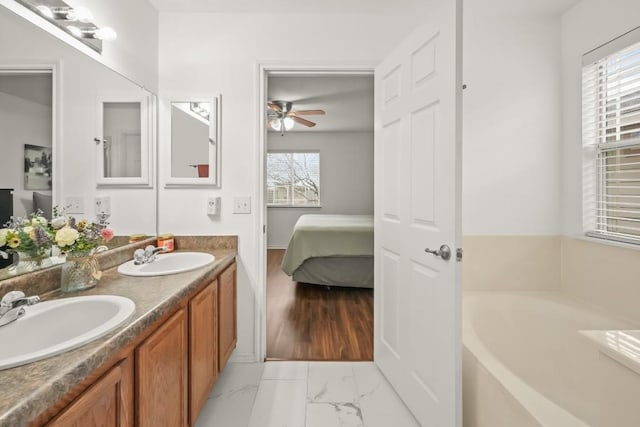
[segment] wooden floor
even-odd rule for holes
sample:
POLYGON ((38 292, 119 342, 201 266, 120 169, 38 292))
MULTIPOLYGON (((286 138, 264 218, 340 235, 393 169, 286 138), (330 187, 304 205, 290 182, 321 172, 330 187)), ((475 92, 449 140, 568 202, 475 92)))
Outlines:
POLYGON ((267 257, 267 360, 329 360, 352 361, 373 360, 373 289, 330 287, 305 284, 295 282, 281 270, 281 266, 284 250, 268 249, 267 257))

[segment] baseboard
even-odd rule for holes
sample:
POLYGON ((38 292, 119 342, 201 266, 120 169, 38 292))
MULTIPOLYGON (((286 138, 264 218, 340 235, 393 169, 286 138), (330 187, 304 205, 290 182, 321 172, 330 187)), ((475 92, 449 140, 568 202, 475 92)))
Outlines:
POLYGON ((277 244, 273 245, 269 245, 268 244, 267 249, 279 249, 286 250, 288 245, 286 244, 282 245, 278 245, 277 244))
POLYGON ((254 363, 258 362, 254 353, 233 353, 229 360, 229 362, 236 363, 254 363))

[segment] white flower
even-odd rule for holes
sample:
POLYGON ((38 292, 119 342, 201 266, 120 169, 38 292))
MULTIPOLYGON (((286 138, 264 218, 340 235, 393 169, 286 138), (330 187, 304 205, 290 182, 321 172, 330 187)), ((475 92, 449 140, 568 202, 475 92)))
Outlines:
POLYGON ((61 247, 69 246, 73 245, 79 236, 79 232, 72 228, 68 227, 64 227, 57 231, 55 238, 56 243, 61 247))
POLYGON ((59 217, 52 219, 51 224, 51 225, 54 229, 58 230, 67 225, 67 219, 64 217, 59 217))
POLYGON ((45 226, 47 225, 47 219, 41 216, 36 216, 35 218, 34 216, 31 222, 31 225, 36 226, 36 225, 45 226))
POLYGON ((29 225, 22 228, 22 231, 27 234, 30 234, 33 230, 34 227, 29 225))
POLYGON ((6 243, 6 241, 7 235, 10 230, 6 228, 2 228, 4 229, 0 229, 0 247, 4 246, 6 243))

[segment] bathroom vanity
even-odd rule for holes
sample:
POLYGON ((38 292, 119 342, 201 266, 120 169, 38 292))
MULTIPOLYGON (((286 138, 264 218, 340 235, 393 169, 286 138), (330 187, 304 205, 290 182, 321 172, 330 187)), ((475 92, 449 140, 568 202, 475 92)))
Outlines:
MULTIPOLYGON (((116 295, 130 298, 137 305, 131 319, 115 331, 80 348, 43 360, 0 372, 0 380, 5 385, 0 392, 0 425, 23 426, 90 426, 94 425, 133 426, 193 426, 213 387, 236 345, 237 335, 236 300, 236 237, 182 237, 182 248, 212 253, 216 257, 213 263, 199 269, 179 274, 150 277, 132 277, 119 274, 115 265, 106 270, 97 288, 68 296, 93 295, 116 295)), ((56 292, 44 295, 45 300, 67 296, 56 292)))

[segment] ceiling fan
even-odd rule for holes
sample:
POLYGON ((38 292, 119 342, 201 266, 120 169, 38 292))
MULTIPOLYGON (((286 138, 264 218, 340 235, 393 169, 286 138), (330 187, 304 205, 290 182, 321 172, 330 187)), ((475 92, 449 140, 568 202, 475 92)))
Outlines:
POLYGON ((282 136, 286 130, 287 131, 293 128, 295 122, 307 127, 313 127, 317 124, 299 116, 312 115, 326 115, 325 111, 320 109, 308 110, 300 110, 296 111, 292 110, 293 102, 274 100, 266 103, 269 109, 268 114, 269 121, 268 124, 270 128, 276 131, 282 132, 282 136))

